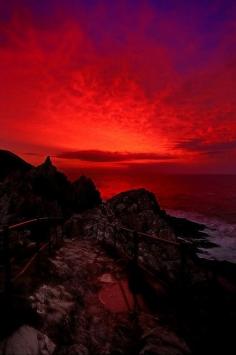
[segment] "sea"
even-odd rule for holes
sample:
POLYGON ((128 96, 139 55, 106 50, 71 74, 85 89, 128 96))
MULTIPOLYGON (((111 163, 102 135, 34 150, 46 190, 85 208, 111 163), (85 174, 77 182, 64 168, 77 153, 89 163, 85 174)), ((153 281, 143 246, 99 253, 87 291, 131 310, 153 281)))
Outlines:
POLYGON ((183 217, 196 222, 203 223, 206 227, 205 231, 208 235, 209 240, 217 246, 205 249, 200 249, 199 256, 203 258, 225 261, 236 263, 236 175, 158 175, 154 177, 145 177, 145 173, 141 177, 131 177, 123 181, 122 176, 110 178, 110 190, 108 185, 105 186, 110 196, 115 194, 115 193, 133 188, 144 187, 154 192, 161 207, 166 210, 169 214, 178 217, 183 217))
POLYGON ((155 192, 158 197, 160 203, 167 211, 171 215, 178 217, 183 217, 196 222, 203 223, 206 227, 205 232, 209 235, 208 239, 218 246, 216 247, 200 250, 199 256, 204 258, 229 261, 236 264, 236 176, 232 175, 174 175, 159 178, 158 184, 161 184, 162 188, 157 188, 155 192))

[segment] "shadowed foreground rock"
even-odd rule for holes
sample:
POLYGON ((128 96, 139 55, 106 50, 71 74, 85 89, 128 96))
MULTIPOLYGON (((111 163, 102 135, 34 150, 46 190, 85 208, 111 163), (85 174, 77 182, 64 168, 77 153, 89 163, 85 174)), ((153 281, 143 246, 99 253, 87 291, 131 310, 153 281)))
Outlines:
POLYGON ((13 153, 9 151, 3 150, 0 149, 0 181, 2 181, 7 177, 11 175, 16 175, 28 171, 32 168, 32 165, 31 165, 13 153))
POLYGON ((35 329, 27 325, 23 325, 1 344, 0 345, 0 354, 5 355, 49 355, 53 354, 55 349, 55 345, 46 335, 35 329))
MULTIPOLYGON (((203 226, 184 220, 177 219, 167 215, 160 207, 154 195, 145 189, 132 190, 122 193, 103 203, 95 186, 89 178, 82 177, 72 185, 53 165, 48 157, 43 164, 5 179, 0 188, 0 210, 2 221, 8 222, 36 215, 62 216, 67 219, 64 225, 65 242, 62 248, 52 257, 45 259, 43 269, 36 269, 36 286, 30 295, 22 279, 24 294, 31 316, 24 315, 12 327, 19 328, 0 344, 0 355, 36 355, 41 354, 70 355, 129 354, 146 355, 150 354, 165 355, 208 355, 220 350, 230 349, 233 339, 232 332, 235 316, 235 308, 231 284, 224 279, 215 277, 216 265, 202 265, 196 254, 196 247, 186 245, 182 237, 192 240, 200 234, 201 239, 203 226), (136 259, 134 253, 137 237, 138 231, 138 254, 136 259), (142 233, 149 234, 153 238, 146 238, 142 233), (24 352, 19 352, 19 346, 25 348, 24 352)), ((229 274, 228 265, 225 272, 229 274)))
MULTIPOLYGON (((199 235, 202 229, 202 225, 175 220, 170 224, 170 218, 159 207, 154 195, 143 189, 129 191, 119 194, 97 208, 78 215, 74 215, 65 223, 65 230, 68 236, 82 235, 87 239, 93 241, 97 240, 116 249, 120 256, 133 258, 132 252, 134 247, 133 238, 133 233, 128 231, 119 232, 120 226, 138 230, 174 243, 179 242, 180 246, 171 245, 157 241, 140 238, 139 245, 138 263, 141 269, 147 271, 146 277, 152 285, 152 289, 159 291, 159 287, 155 284, 158 279, 163 281, 168 290, 164 298, 167 303, 171 299, 171 305, 164 305, 164 309, 168 311, 164 315, 164 320, 177 330, 181 331, 191 348, 194 355, 206 355, 219 350, 230 349, 235 346, 232 332, 235 316, 235 286, 234 269, 231 265, 228 271, 221 277, 222 267, 218 262, 203 261, 196 256, 196 248, 193 244, 185 245, 176 235, 191 236, 190 241, 199 235), (176 227, 179 233, 174 232, 176 227), (150 272, 153 276, 147 276, 150 272)), ((159 305, 155 294, 152 299, 154 306, 159 305)))
POLYGON ((190 352, 185 342, 163 323, 162 316, 153 316, 141 295, 138 295, 138 314, 133 313, 134 307, 134 298, 127 285, 127 264, 119 259, 109 256, 98 242, 84 240, 75 240, 66 242, 63 248, 58 251, 54 257, 50 259, 47 269, 47 278, 44 282, 28 299, 34 312, 38 315, 37 331, 24 325, 5 343, 8 355, 34 355, 43 354, 48 355, 53 353, 57 355, 101 355, 115 354, 126 355, 131 354, 186 355, 190 352), (39 350, 38 333, 43 340, 43 344, 39 350), (19 352, 18 343, 25 348, 25 352, 19 352), (26 335, 28 331, 32 344, 28 340, 26 335), (116 293, 111 292, 116 285, 116 293), (46 352, 45 343, 49 345, 46 352), (112 298, 116 298, 112 306, 112 298))
POLYGON ((191 247, 186 255, 184 252, 185 245, 181 246, 178 245, 179 241, 173 229, 168 223, 165 212, 161 210, 154 194, 144 189, 139 189, 121 193, 94 209, 79 215, 74 215, 65 223, 65 231, 68 236, 75 236, 79 234, 86 235, 86 238, 96 239, 100 240, 104 239, 107 243, 112 245, 115 243, 117 248, 121 254, 133 258, 134 239, 132 232, 123 230, 119 233, 119 227, 123 227, 153 236, 153 239, 140 236, 139 243, 138 262, 146 269, 154 273, 169 284, 175 286, 182 282, 183 274, 183 267, 186 274, 186 280, 190 284, 194 284, 206 281, 206 275, 194 262, 195 256, 191 247), (163 241, 171 242, 169 244, 163 241), (155 238, 163 239, 162 241, 155 238))

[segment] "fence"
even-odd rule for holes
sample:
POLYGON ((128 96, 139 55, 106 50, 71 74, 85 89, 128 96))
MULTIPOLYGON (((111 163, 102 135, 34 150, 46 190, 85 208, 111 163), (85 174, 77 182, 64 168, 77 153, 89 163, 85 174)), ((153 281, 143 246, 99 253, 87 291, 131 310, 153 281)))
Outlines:
POLYGON ((12 285, 24 274, 43 251, 48 248, 49 252, 58 245, 59 235, 58 226, 62 226, 63 218, 56 218, 44 217, 42 218, 37 218, 18 223, 13 225, 3 226, 0 230, 0 281, 2 281, 2 287, 0 287, 0 291, 7 293, 10 291, 12 285), (21 248, 20 245, 25 243, 27 240, 27 248, 21 248), (25 262, 25 257, 28 251, 30 255, 25 262), (24 260, 23 266, 21 261, 19 264, 19 258, 24 260), (52 228, 54 228, 54 233, 52 232, 52 228), (14 273, 14 269, 18 269, 14 273), (21 254, 19 249, 21 249, 21 254))
MULTIPOLYGON (((177 278, 183 282, 185 277, 187 256, 191 254, 193 255, 193 244, 180 238, 176 241, 169 239, 160 238, 159 236, 137 231, 123 226, 107 222, 107 221, 97 221, 92 226, 92 232, 96 237, 96 239, 112 247, 130 261, 134 267, 143 269, 150 274, 157 276, 161 279, 162 276, 166 277, 166 281, 175 281, 177 278), (167 265, 168 271, 166 268, 167 265)), ((167 229, 167 233, 171 230, 167 229)))
MULTIPOLYGON (((37 218, 13 225, 3 227, 0 231, 0 273, 3 277, 3 285, 2 290, 7 292, 11 289, 11 285, 24 275, 37 257, 47 248, 51 251, 58 243, 58 228, 63 222, 63 218, 53 218, 45 217, 43 218, 37 218), (33 243, 33 252, 23 266, 21 266, 17 272, 13 272, 13 266, 16 264, 17 252, 13 253, 14 245, 16 250, 19 243, 19 239, 27 239, 33 243), (54 226, 54 234, 50 230, 54 226), (23 231, 24 233, 19 238, 19 234, 23 231)), ((103 222, 96 220, 92 225, 93 233, 97 239, 111 245, 114 249, 122 251, 126 258, 133 262, 134 267, 140 266, 145 269, 145 263, 140 263, 140 251, 145 249, 144 243, 148 243, 146 250, 150 251, 150 244, 155 246, 167 252, 169 246, 180 254, 182 267, 184 270, 185 254, 185 249, 186 243, 165 239, 145 233, 136 231, 116 224, 105 221, 103 222), (110 234, 113 238, 106 238, 110 234), (161 245, 166 246, 162 248, 161 245)), ((157 259, 157 265, 161 266, 161 261, 157 259)), ((23 247, 24 253, 27 251, 23 247)))

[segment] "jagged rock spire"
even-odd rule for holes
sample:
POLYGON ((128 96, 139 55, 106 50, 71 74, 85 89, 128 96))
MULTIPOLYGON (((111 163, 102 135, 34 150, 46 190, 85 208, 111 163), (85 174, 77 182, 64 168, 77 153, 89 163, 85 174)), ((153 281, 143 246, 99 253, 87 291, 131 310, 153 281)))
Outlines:
POLYGON ((53 173, 57 171, 56 167, 53 164, 51 160, 50 156, 47 156, 43 163, 37 167, 38 171, 45 173, 53 173))
POLYGON ((47 157, 44 162, 43 165, 48 166, 52 166, 53 165, 51 160, 50 156, 47 156, 47 157))

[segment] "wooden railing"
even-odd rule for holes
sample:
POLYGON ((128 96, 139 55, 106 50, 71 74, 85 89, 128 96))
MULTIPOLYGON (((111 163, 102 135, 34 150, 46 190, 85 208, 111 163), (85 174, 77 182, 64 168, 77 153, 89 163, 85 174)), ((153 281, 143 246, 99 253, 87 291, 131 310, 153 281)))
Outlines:
MULTIPOLYGON (((8 292, 13 284, 28 270, 35 260, 47 247, 50 253, 58 243, 58 226, 62 224, 64 220, 60 218, 42 217, 44 218, 37 218, 0 228, 0 268, 2 267, 0 274, 4 279, 3 291, 8 292), (28 231, 29 233, 30 240, 34 242, 35 246, 33 253, 23 266, 19 268, 18 272, 14 273, 12 269, 15 263, 12 245, 15 241, 16 246, 19 235, 17 234, 23 231, 28 231), (52 233, 51 227, 54 227, 54 233, 52 233)), ((140 249, 139 247, 141 242, 146 241, 159 245, 161 244, 180 249, 182 261, 184 258, 184 248, 186 244, 191 244, 184 241, 175 241, 166 239, 146 233, 137 231, 117 224, 104 221, 95 220, 92 226, 96 238, 111 245, 116 249, 117 249, 119 243, 125 242, 124 235, 128 233, 129 238, 125 238, 132 244, 131 250, 127 247, 126 257, 138 267, 138 262, 140 249), (112 238, 106 239, 106 234, 109 230, 112 231, 112 238), (102 238, 98 235, 100 230, 102 238)), ((23 239, 27 239, 29 236, 23 236, 23 239)), ((60 233, 63 234, 62 228, 60 233)))
MULTIPOLYGON (((12 225, 8 225, 0 227, 0 277, 3 284, 0 288, 0 292, 8 293, 15 282, 22 276, 23 276, 33 263, 33 262, 47 247, 50 253, 58 244, 59 238, 58 226, 61 226, 63 222, 62 218, 43 217, 29 220, 12 225), (19 247, 20 241, 26 241, 26 240, 30 241, 33 248, 31 255, 22 265, 18 265, 16 261, 18 254, 16 250, 19 247), (17 273, 11 270, 17 266, 17 273), (25 231, 25 235, 18 235, 24 231, 25 231)), ((26 250, 22 250, 22 254, 26 253, 26 250)), ((61 230, 61 237, 62 235, 62 228, 61 230)))
POLYGON ((162 243, 167 245, 171 245, 176 247, 180 247, 184 245, 192 245, 192 242, 180 238, 176 241, 171 240, 162 238, 156 235, 152 235, 144 232, 140 232, 136 230, 125 227, 121 225, 118 225, 114 223, 110 223, 106 221, 102 222, 97 220, 95 224, 94 222, 93 227, 97 228, 97 232, 98 232, 98 228, 100 225, 103 229, 103 233, 107 232, 107 227, 112 227, 114 232, 113 237, 113 241, 115 245, 117 240, 117 235, 119 231, 127 232, 131 235, 133 236, 134 244, 139 243, 139 241, 144 240, 150 240, 150 242, 157 243, 157 244, 162 243))
MULTIPOLYGON (((141 246, 143 249, 144 243, 153 244, 158 248, 167 251, 169 248, 176 251, 178 255, 180 263, 180 274, 183 281, 183 275, 186 270, 186 255, 193 252, 193 243, 180 238, 175 241, 170 239, 166 239, 162 238, 157 235, 153 235, 128 228, 118 224, 110 223, 106 221, 96 220, 92 226, 93 232, 97 239, 122 253, 121 249, 123 249, 123 256, 132 262, 134 268, 141 268, 151 274, 156 273, 145 267, 145 265, 139 261, 139 257, 142 257, 141 252, 141 246), (110 237, 106 238, 106 233, 110 233, 110 237)), ((171 229, 167 228, 166 233, 171 233, 171 229)), ((150 251, 152 249, 146 246, 146 250, 150 251)), ((156 255, 156 259, 158 260, 158 255, 156 255)), ((161 259, 162 255, 160 255, 161 259)), ((160 258, 159 261, 161 263, 160 258)))

